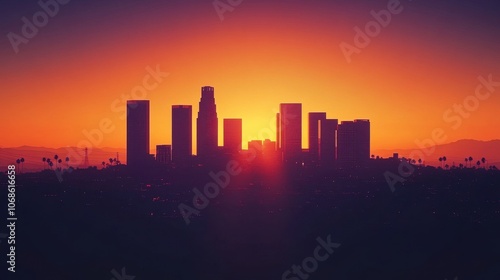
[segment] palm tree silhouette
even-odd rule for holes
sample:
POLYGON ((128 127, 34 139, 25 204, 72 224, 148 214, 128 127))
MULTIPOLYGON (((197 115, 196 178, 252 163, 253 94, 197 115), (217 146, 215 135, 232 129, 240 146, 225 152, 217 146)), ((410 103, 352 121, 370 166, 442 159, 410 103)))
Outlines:
POLYGON ((58 158, 59 158, 57 154, 53 156, 55 157, 54 158, 56 163, 56 170, 57 168, 58 158))
POLYGON ((486 160, 485 157, 483 157, 482 156, 481 161, 483 164, 483 168, 487 169, 486 168, 485 164, 486 160))
POLYGON ((449 165, 447 163, 445 166, 445 169, 449 169, 449 165))
POLYGON ((67 166, 69 169, 69 164, 70 158, 68 157, 66 157, 65 160, 67 166))
MULTIPOLYGON (((58 159, 58 161, 57 161, 59 164, 60 166, 62 162, 62 159, 58 159)), ((60 170, 62 167, 59 167, 60 170)))
POLYGON ((439 161, 442 168, 443 164, 442 165, 443 158, 442 157, 439 157, 439 161))
POLYGON ((43 167, 45 170, 45 164, 47 159, 44 157, 43 156, 42 160, 44 164, 43 167))
POLYGON ((467 167, 468 158, 465 158, 465 167, 467 167))
POLYGON ((479 168, 481 164, 481 161, 478 160, 476 163, 476 164, 478 167, 479 168))
POLYGON ((472 163, 473 157, 469 156, 468 160, 469 158, 469 163, 470 167, 472 167, 472 163))
POLYGON ((22 166, 22 170, 20 170, 24 172, 24 165, 25 159, 22 157, 20 160, 22 166))
POLYGON ((53 162, 51 161, 49 161, 49 165, 51 170, 53 170, 53 168, 52 168, 53 166, 53 162))
POLYGON ((103 167, 104 170, 105 167, 106 162, 105 161, 101 161, 103 162, 101 163, 103 167))
POLYGON ((418 161, 418 162, 421 167, 422 163, 422 161, 421 157, 418 161))
POLYGON ((19 159, 16 160, 17 166, 18 171, 19 170, 19 166, 21 162, 21 160, 19 159))
POLYGON ((443 161, 445 164, 447 160, 446 156, 443 156, 443 161))

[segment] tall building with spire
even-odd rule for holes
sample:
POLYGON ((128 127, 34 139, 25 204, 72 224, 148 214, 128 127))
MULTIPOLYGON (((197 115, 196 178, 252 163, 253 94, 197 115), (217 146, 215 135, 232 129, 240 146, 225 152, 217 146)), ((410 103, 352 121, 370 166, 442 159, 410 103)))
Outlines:
POLYGON ((199 110, 197 120, 197 154, 200 159, 209 159, 214 157, 217 152, 218 146, 218 121, 214 93, 214 88, 210 86, 203 86, 201 92, 201 98, 199 104, 199 110))

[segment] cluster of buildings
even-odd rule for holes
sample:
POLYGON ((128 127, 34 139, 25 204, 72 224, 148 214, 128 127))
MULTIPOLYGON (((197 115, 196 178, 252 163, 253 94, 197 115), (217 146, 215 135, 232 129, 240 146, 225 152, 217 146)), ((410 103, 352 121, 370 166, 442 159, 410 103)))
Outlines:
MULTIPOLYGON (((196 123, 197 134, 196 139, 197 155, 193 157, 192 148, 192 105, 172 105, 172 145, 156 145, 156 157, 149 154, 150 147, 149 100, 131 100, 127 102, 127 165, 134 167, 140 167, 146 165, 154 160, 162 164, 175 164, 179 165, 197 163, 203 163, 215 160, 222 155, 236 155, 242 152, 242 119, 223 119, 223 147, 218 147, 218 121, 214 88, 207 86, 201 88, 201 96, 196 123)), ((356 166, 363 165, 370 157, 370 120, 339 121, 335 119, 328 119, 325 112, 312 112, 308 114, 309 129, 308 133, 309 145, 309 150, 302 149, 302 103, 282 103, 276 117, 276 141, 266 140, 253 140, 248 143, 248 149, 255 149, 261 153, 272 155, 284 163, 350 166, 356 166)))

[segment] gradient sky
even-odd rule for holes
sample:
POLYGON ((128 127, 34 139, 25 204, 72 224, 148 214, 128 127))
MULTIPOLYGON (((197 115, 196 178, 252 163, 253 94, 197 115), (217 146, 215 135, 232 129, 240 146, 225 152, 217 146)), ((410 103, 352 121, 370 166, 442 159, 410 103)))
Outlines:
POLYGON ((53 147, 74 146, 86 138, 81 131, 97 129, 102 119, 109 118, 116 127, 113 132, 105 134, 98 147, 125 147, 125 121, 110 106, 143 82, 147 66, 159 65, 161 70, 171 74, 145 98, 151 100, 151 146, 171 143, 171 104, 193 104, 193 126, 194 130, 202 85, 214 85, 219 121, 219 144, 222 144, 222 118, 243 118, 243 141, 258 138, 260 132, 274 129, 274 118, 280 103, 299 102, 303 104, 303 146, 307 147, 307 111, 326 111, 328 117, 343 120, 366 118, 371 119, 372 149, 415 148, 415 139, 430 138, 434 128, 443 128, 448 143, 462 138, 483 140, 500 139, 498 111, 500 103, 500 87, 486 100, 456 129, 443 120, 443 113, 473 94, 478 84, 478 76, 492 74, 495 81, 500 81, 500 3, 496 1, 400 1, 403 8, 368 46, 352 56, 352 63, 347 62, 339 46, 342 41, 354 45, 355 26, 364 27, 372 18, 369 11, 386 9, 388 1, 300 1, 296 0, 266 1, 245 0, 231 12, 226 12, 222 22, 211 1, 134 1, 130 0, 92 1, 71 0, 27 43, 19 45, 19 53, 15 53, 7 37, 8 32, 21 33, 23 15, 32 20, 33 14, 41 9, 35 1, 11 1, 1 4, 0 76, 1 90, 0 130, 2 134, 0 147, 15 147, 24 145, 53 147))

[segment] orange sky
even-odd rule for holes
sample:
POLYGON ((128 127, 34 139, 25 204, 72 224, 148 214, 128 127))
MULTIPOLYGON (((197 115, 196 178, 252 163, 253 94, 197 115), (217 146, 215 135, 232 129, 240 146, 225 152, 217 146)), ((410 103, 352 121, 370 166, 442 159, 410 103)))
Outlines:
POLYGON ((74 20, 89 20, 89 26, 72 21, 72 12, 78 15, 77 6, 67 6, 67 13, 55 18, 16 55, 6 39, 2 44, 1 57, 2 109, 0 113, 2 137, 0 147, 13 147, 25 145, 52 147, 74 146, 86 138, 82 131, 97 129, 102 119, 109 118, 116 127, 112 133, 104 133, 98 147, 125 147, 125 121, 111 109, 111 103, 129 94, 134 86, 141 85, 147 66, 171 73, 157 88, 148 93, 147 99, 151 100, 151 146, 171 143, 171 104, 193 104, 193 126, 194 130, 201 86, 214 85, 219 121, 219 144, 222 144, 222 118, 243 118, 244 148, 247 140, 258 138, 259 132, 274 128, 274 118, 281 102, 299 102, 303 104, 303 147, 307 147, 307 111, 326 111, 328 117, 343 120, 366 118, 371 119, 372 149, 415 148, 414 139, 429 138, 434 128, 443 128, 449 142, 464 138, 486 140, 499 139, 500 118, 496 117, 500 102, 500 86, 487 100, 481 101, 478 109, 456 130, 441 117, 445 111, 475 92, 479 75, 493 75, 493 80, 500 81, 499 40, 490 35, 496 30, 485 30, 474 18, 465 23, 456 18, 438 12, 423 14, 407 6, 360 54, 354 54, 352 63, 347 63, 339 47, 342 41, 352 44, 356 25, 362 26, 371 19, 370 10, 384 8, 386 2, 353 8, 341 6, 317 7, 311 5, 300 8, 297 2, 272 4, 243 2, 221 22, 212 6, 202 5, 171 7, 167 14, 173 17, 152 14, 143 6, 135 13, 120 9, 110 20, 103 12, 95 15, 90 12, 74 20))

